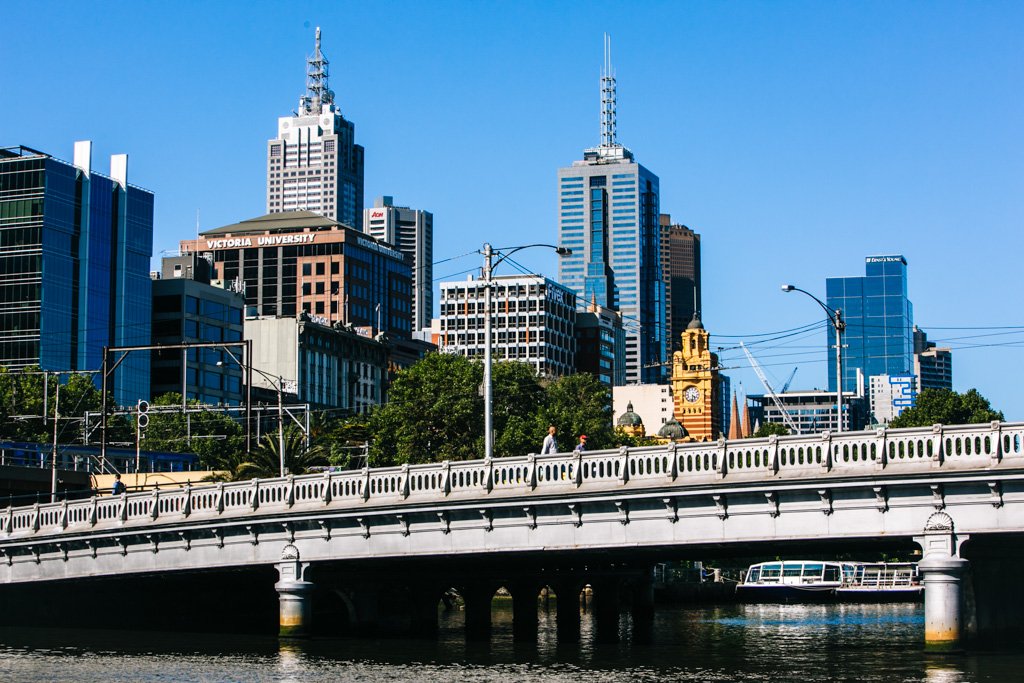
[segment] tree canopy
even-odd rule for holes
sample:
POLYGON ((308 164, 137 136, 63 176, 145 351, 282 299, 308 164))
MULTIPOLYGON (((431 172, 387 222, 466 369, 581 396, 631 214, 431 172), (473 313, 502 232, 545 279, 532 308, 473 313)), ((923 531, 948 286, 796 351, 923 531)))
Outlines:
POLYGON ((889 428, 928 426, 935 424, 969 424, 990 422, 996 420, 1004 420, 1003 412, 993 410, 988 400, 973 388, 963 394, 947 389, 929 389, 922 390, 918 397, 915 406, 905 411, 890 422, 889 428))
POLYGON ((789 428, 785 425, 772 422, 763 422, 753 434, 752 438, 763 438, 772 435, 784 436, 790 433, 789 428))

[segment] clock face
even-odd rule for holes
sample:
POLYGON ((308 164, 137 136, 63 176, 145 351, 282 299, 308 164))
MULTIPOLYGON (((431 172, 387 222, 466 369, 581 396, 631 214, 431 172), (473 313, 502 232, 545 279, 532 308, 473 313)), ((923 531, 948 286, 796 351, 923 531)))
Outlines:
POLYGON ((684 392, 684 397, 687 402, 694 403, 698 401, 700 397, 700 392, 698 388, 692 386, 687 388, 684 392))

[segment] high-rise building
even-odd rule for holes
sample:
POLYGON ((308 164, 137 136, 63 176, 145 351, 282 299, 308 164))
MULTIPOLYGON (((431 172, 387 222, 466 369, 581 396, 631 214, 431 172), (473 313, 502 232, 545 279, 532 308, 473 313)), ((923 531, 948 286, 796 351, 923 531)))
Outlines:
POLYGON ((935 343, 927 340, 927 334, 915 325, 913 329, 914 355, 914 374, 917 378, 919 391, 929 388, 944 389, 952 390, 952 350, 947 347, 937 347, 935 343))
MULTIPOLYGON (((153 193, 127 183, 127 155, 112 155, 110 177, 91 171, 91 141, 75 142, 73 165, 26 147, 0 148, 0 365, 15 368, 38 365, 45 370, 99 371, 102 365, 104 347, 150 344, 151 294, 149 271, 153 232, 153 193)), ((122 406, 150 397, 149 357, 147 352, 130 352, 111 376, 113 399, 122 406)))
POLYGON ((413 304, 412 317, 413 330, 419 330, 430 327, 433 311, 433 218, 431 212, 395 206, 391 196, 384 196, 376 199, 372 208, 363 211, 363 230, 375 238, 392 245, 407 256, 412 272, 413 304))
POLYGON ((917 378, 911 375, 896 376, 882 375, 877 375, 869 378, 869 401, 872 423, 878 425, 887 425, 904 411, 916 405, 917 389, 917 378))
POLYGON ((267 213, 275 213, 299 210, 308 210, 358 229, 361 228, 364 186, 364 148, 355 143, 354 124, 343 117, 335 102, 335 96, 328 86, 328 61, 321 52, 320 31, 317 27, 314 55, 307 59, 307 92, 300 99, 296 115, 278 118, 278 135, 267 142, 267 213))
MULTIPOLYGON (((186 342, 237 342, 243 339, 244 298, 240 292, 210 285, 211 263, 194 253, 163 257, 161 270, 152 281, 153 304, 152 344, 178 344, 186 342)), ((241 345, 226 350, 216 348, 155 350, 152 354, 152 394, 154 398, 165 393, 175 392, 207 404, 239 405, 244 401, 242 364, 245 358, 241 345)))
POLYGON ((661 255, 663 275, 666 289, 666 302, 668 329, 668 351, 679 350, 680 336, 694 315, 701 313, 701 276, 700 235, 684 225, 673 224, 669 214, 661 214, 659 222, 661 230, 661 255))
MULTIPOLYGON (((494 276, 492 292, 492 356, 494 360, 508 360, 528 363, 533 366, 538 376, 555 378, 575 372, 575 346, 576 297, 572 291, 540 275, 494 276)), ((441 283, 440 328, 439 349, 444 351, 482 359, 485 352, 485 281, 471 278, 463 281, 441 283)))
MULTIPOLYGON (((768 422, 781 424, 792 430, 775 401, 779 402, 786 411, 790 419, 797 427, 796 432, 800 434, 813 434, 828 431, 835 433, 839 427, 836 415, 836 392, 814 391, 793 391, 777 393, 774 400, 770 396, 750 394, 747 398, 751 405, 750 418, 758 425, 768 422)), ((842 422, 842 431, 861 431, 867 424, 867 402, 866 397, 844 392, 844 402, 842 422)))
MULTIPOLYGON (((913 346, 913 307, 907 295, 907 260, 901 255, 867 256, 865 276, 826 278, 827 305, 833 309, 841 310, 846 326, 843 336, 843 392, 852 391, 859 395, 866 395, 869 387, 865 384, 871 376, 884 375, 896 376, 914 373, 913 346)), ((834 327, 828 326, 828 379, 830 391, 836 391, 835 340, 834 327)))
POLYGON ((183 253, 209 254, 214 270, 213 278, 224 284, 242 287, 245 295, 248 316, 276 316, 293 317, 303 312, 326 326, 338 322, 356 326, 365 326, 405 338, 411 336, 411 270, 404 254, 364 233, 312 212, 296 211, 267 215, 206 231, 196 240, 183 240, 179 246, 183 253))
POLYGON ((601 81, 601 145, 584 151, 583 159, 559 170, 559 244, 573 251, 559 262, 559 281, 576 292, 581 302, 592 302, 618 311, 622 317, 626 341, 626 382, 662 383, 667 377, 665 286, 662 273, 659 216, 659 178, 634 160, 633 153, 616 141, 616 80, 611 66, 610 45, 606 36, 605 59, 601 81))
POLYGON ((625 338, 621 318, 615 310, 592 303, 586 309, 577 312, 575 329, 576 343, 576 368, 578 372, 588 372, 608 386, 612 387, 625 385, 625 338))

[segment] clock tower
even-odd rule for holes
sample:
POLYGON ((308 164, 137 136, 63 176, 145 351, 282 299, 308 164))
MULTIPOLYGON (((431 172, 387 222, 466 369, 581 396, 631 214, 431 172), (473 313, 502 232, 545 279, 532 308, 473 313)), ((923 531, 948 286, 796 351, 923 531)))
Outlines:
POLYGON ((709 352, 709 334, 704 328, 697 313, 681 335, 681 349, 673 354, 671 383, 672 385, 675 417, 694 441, 711 441, 721 437, 720 381, 717 355, 709 352))

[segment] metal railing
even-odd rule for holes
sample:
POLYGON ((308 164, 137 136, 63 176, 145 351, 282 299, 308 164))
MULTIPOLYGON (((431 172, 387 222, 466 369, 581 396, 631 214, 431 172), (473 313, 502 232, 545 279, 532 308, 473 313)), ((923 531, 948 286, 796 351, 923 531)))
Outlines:
POLYGON ((919 472, 923 463, 930 469, 985 470, 1009 460, 1024 468, 1024 423, 994 423, 989 424, 779 437, 571 453, 423 464, 307 475, 178 488, 8 508, 0 513, 0 540, 114 528, 166 524, 295 511, 378 509, 397 506, 519 497, 526 501, 535 496, 679 487, 720 482, 785 482, 803 479, 919 472))

